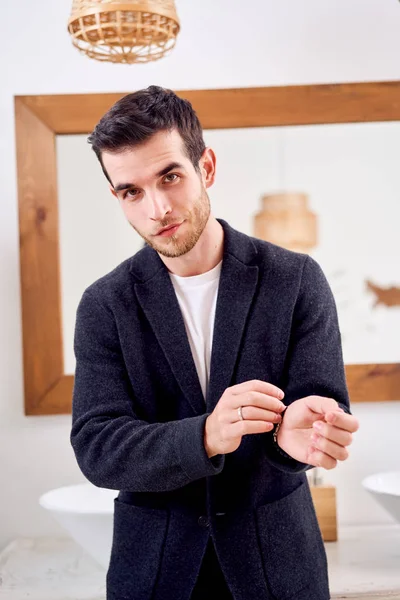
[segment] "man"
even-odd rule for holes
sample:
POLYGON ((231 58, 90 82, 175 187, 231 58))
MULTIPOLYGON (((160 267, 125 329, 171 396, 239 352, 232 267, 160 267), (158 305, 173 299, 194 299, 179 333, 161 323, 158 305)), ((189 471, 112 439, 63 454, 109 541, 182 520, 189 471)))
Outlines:
MULTIPOLYGON (((71 439, 81 471, 95 485, 120 491, 115 503, 113 546, 107 577, 108 600, 183 600, 209 598, 244 600, 327 600, 329 596, 326 557, 306 478, 306 470, 318 465, 330 470, 348 457, 348 448, 359 425, 349 409, 335 301, 320 266, 310 257, 243 234, 212 215, 207 190, 215 180, 216 158, 212 149, 204 145, 200 123, 190 104, 169 90, 153 86, 120 99, 102 118, 89 138, 114 195, 131 225, 146 242, 144 248, 85 290, 78 309, 75 336, 76 368, 71 439)), ((245 202, 245 189, 241 189, 237 201, 245 202)))

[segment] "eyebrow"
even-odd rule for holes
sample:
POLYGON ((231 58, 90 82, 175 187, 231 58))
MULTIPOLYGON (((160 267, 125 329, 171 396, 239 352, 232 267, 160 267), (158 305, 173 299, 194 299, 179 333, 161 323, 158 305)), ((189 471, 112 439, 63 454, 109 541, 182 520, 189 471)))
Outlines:
MULTIPOLYGON (((184 169, 184 166, 180 163, 176 162, 172 162, 165 167, 155 175, 156 179, 168 173, 172 170, 177 169, 184 169)), ((114 191, 117 192, 130 188, 138 187, 135 184, 131 182, 132 183, 122 183, 118 184, 114 187, 114 191)))

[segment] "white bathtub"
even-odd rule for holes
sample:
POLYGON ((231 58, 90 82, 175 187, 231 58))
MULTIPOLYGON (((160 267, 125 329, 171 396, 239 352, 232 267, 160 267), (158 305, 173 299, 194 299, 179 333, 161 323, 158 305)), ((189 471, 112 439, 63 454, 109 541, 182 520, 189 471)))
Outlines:
POLYGON ((52 515, 69 534, 77 542, 102 566, 107 569, 110 557, 112 541, 114 498, 118 495, 118 491, 99 488, 89 483, 85 483, 77 485, 68 486, 52 490, 39 497, 39 502, 42 507, 50 511, 52 515))
POLYGON ((367 477, 362 481, 362 485, 389 514, 400 523, 400 471, 393 471, 391 472, 383 472, 374 474, 367 477))

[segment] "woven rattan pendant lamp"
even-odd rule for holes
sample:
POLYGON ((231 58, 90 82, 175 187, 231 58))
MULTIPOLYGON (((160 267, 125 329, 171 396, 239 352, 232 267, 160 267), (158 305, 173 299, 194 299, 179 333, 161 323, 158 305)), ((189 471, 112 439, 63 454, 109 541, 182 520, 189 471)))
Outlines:
POLYGON ((118 63, 142 63, 157 60, 167 55, 175 45, 177 35, 180 29, 180 24, 177 14, 174 0, 73 0, 71 15, 68 24, 68 30, 71 35, 74 46, 89 57, 97 60, 118 63))

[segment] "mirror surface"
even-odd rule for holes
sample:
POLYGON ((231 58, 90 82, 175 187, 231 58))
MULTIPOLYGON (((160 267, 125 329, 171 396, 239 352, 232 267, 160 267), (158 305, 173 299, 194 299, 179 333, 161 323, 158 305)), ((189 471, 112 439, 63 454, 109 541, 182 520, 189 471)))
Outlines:
MULTIPOLYGON (((400 122, 379 122, 375 123, 321 125, 287 127, 210 130, 204 130, 205 143, 215 150, 217 158, 217 179, 209 194, 213 213, 246 234, 255 235, 255 215, 262 210, 262 196, 280 193, 306 194, 308 212, 315 216, 316 242, 306 250, 321 264, 334 293, 338 309, 345 364, 400 362, 397 339, 393 332, 400 331, 400 276, 398 266, 400 254, 400 239, 398 234, 400 186, 397 163, 400 135, 400 122)), ((56 137, 60 238, 60 270, 65 374, 74 373, 73 337, 76 308, 85 288, 141 248, 144 242, 127 222, 104 176, 85 135, 65 135, 56 137)))

